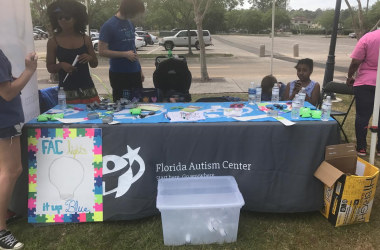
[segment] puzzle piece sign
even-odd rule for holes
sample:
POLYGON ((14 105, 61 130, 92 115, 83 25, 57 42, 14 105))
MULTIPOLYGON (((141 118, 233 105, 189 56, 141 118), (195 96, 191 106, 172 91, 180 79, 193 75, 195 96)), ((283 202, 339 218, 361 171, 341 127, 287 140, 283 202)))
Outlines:
POLYGON ((102 193, 102 144, 101 129, 97 128, 80 129, 70 128, 46 128, 40 129, 32 128, 28 130, 29 182, 28 219, 30 223, 55 223, 76 222, 103 221, 103 200, 98 198, 102 193))

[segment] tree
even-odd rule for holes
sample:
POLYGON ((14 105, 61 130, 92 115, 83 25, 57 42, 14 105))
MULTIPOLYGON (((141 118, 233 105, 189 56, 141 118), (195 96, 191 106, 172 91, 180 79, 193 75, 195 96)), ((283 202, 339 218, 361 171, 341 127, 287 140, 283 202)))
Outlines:
POLYGON ((194 10, 194 20, 196 24, 198 33, 198 38, 200 49, 201 74, 201 81, 209 81, 210 79, 207 71, 206 56, 205 49, 205 45, 203 37, 203 22, 205 15, 207 12, 210 5, 211 0, 191 0, 193 4, 194 10))
POLYGON ((333 24, 335 12, 335 11, 331 9, 323 12, 318 18, 318 23, 326 30, 326 34, 329 31, 331 31, 333 27, 333 24))
POLYGON ((352 8, 350 2, 347 0, 345 0, 345 2, 350 12, 352 21, 352 25, 355 32, 358 40, 366 33, 364 23, 364 19, 362 7, 361 2, 361 0, 357 0, 358 6, 356 11, 352 8), (357 15, 355 18, 355 14, 357 15))
POLYGON ((55 1, 53 0, 34 0, 30 2, 30 4, 32 17, 32 21, 34 26, 38 25, 47 28, 49 31, 50 34, 51 32, 49 20, 47 14, 47 9, 48 5, 55 1))
POLYGON ((213 1, 211 7, 210 5, 209 11, 205 17, 203 24, 204 28, 209 30, 212 34, 213 33, 217 31, 222 31, 226 29, 225 17, 227 12, 227 8, 226 7, 223 3, 222 1, 213 1))
POLYGON ((116 13, 118 9, 120 2, 120 0, 87 0, 89 1, 88 12, 89 24, 90 28, 94 28, 99 29, 104 23, 106 21, 116 13))
POLYGON ((238 18, 239 23, 236 27, 240 27, 247 30, 250 33, 257 33, 266 28, 267 28, 262 20, 263 20, 263 15, 261 11, 253 9, 249 9, 251 10, 240 10, 238 16, 239 20, 238 18))
MULTIPOLYGON (((266 11, 272 8, 273 0, 248 0, 248 2, 252 4, 252 7, 263 11, 266 11)), ((275 5, 280 8, 286 9, 287 5, 289 2, 289 0, 276 0, 275 5)))
MULTIPOLYGON (((287 13, 286 10, 282 9, 277 9, 275 13, 275 25, 274 23, 275 28, 279 28, 283 27, 291 25, 290 24, 290 18, 287 13)), ((272 21, 272 10, 269 10, 265 12, 263 18, 263 23, 264 23, 266 28, 267 28, 271 27, 272 21)))
POLYGON ((368 13, 368 23, 372 25, 373 24, 374 24, 371 30, 373 30, 377 29, 380 25, 380 1, 377 1, 371 8, 368 13))

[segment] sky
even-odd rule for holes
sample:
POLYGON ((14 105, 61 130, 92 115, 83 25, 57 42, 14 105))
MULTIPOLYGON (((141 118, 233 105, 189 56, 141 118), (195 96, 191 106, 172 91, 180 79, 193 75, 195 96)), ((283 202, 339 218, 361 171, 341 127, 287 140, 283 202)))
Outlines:
MULTIPOLYGON (((324 9, 335 9, 336 1, 337 0, 288 0, 289 2, 289 8, 292 9, 297 9, 302 8, 306 10, 309 10, 314 11, 319 8, 324 9)), ((347 7, 344 0, 341 0, 341 9, 347 9, 347 7)), ((349 3, 353 6, 357 6, 357 1, 355 0, 349 0, 349 3)), ((370 0, 369 2, 369 6, 370 6, 376 2, 378 0, 370 0)), ((362 0, 362 7, 365 7, 366 3, 366 0, 362 0)), ((244 8, 249 7, 247 8, 251 7, 246 3, 244 7, 244 8)))

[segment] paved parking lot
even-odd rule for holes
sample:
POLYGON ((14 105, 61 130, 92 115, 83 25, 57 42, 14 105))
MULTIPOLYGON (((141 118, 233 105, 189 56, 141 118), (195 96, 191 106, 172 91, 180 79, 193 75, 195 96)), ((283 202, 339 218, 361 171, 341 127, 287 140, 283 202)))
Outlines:
MULTIPOLYGON (((210 55, 207 59, 208 72, 212 82, 202 83, 197 80, 200 78, 200 67, 199 58, 187 58, 189 68, 194 78, 190 92, 195 93, 238 92, 246 92, 250 82, 253 81, 259 83, 265 75, 270 74, 271 55, 271 39, 267 36, 214 35, 213 36, 213 46, 206 47, 206 53, 210 55), (265 45, 266 52, 264 57, 259 57, 259 50, 261 45, 265 45), (226 54, 231 56, 222 56, 226 54)), ((314 68, 312 79, 322 83, 325 71, 324 66, 327 60, 330 42, 330 38, 322 36, 300 36, 296 35, 285 37, 275 37, 274 48, 274 55, 279 59, 273 59, 273 73, 279 81, 288 82, 297 78, 294 66, 296 64, 289 59, 296 60, 307 57, 312 58, 318 66, 314 68), (295 58, 293 55, 293 48, 296 43, 299 47, 299 57, 295 58)), ((346 70, 350 62, 349 56, 353 49, 357 40, 346 37, 340 37, 337 41, 335 57, 336 63, 336 70, 334 74, 334 80, 345 81, 346 70)), ((49 75, 46 69, 45 64, 46 44, 47 40, 36 40, 35 43, 36 50, 40 57, 37 74, 39 81, 39 89, 53 85, 48 83, 49 75)), ((108 61, 104 58, 99 58, 99 67, 90 71, 95 75, 93 78, 99 92, 103 94, 110 88, 108 78, 108 61)), ((143 71, 146 77, 143 87, 153 87, 152 75, 155 69, 154 62, 154 58, 141 59, 143 71)), ((139 48, 138 54, 150 54, 153 56, 159 54, 168 54, 164 49, 157 44, 139 48)), ((187 48, 173 48, 173 54, 186 54, 188 50, 187 48)), ((200 52, 194 49, 193 53, 197 54, 200 52)))

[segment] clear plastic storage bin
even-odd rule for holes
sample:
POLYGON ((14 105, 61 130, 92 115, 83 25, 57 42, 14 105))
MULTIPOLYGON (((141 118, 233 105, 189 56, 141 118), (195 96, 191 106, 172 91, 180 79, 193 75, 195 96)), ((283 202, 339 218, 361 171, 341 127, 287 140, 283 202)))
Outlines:
POLYGON ((240 210, 245 203, 233 176, 216 176, 214 177, 199 177, 159 179, 158 184, 157 207, 161 212, 164 241, 164 245, 201 244, 231 242, 236 241, 237 235, 240 210))

